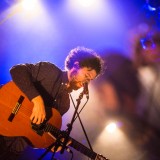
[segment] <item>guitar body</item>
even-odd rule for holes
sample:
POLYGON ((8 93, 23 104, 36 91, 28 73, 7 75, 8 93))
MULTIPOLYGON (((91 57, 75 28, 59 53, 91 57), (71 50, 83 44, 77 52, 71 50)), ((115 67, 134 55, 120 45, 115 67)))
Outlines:
MULTIPOLYGON (((11 81, 5 85, 0 89, 0 135, 9 136, 21 136, 25 137, 30 141, 33 146, 33 147, 40 148, 45 148, 47 147, 54 142, 54 138, 51 136, 46 132, 42 135, 37 134, 32 128, 31 125, 30 116, 32 112, 33 104, 20 89, 16 86, 14 82, 11 81), (9 120, 10 115, 11 116, 14 109, 18 101, 21 96, 25 98, 24 99, 21 105, 12 120, 9 120)), ((62 121, 61 117, 58 111, 57 110, 52 108, 53 109, 49 109, 50 113, 49 114, 48 122, 57 128, 60 129, 62 121)))
MULTIPOLYGON (((33 104, 21 90, 16 86, 14 82, 11 81, 5 85, 1 88, 0 89, 0 135, 13 137, 20 136, 27 138, 27 139, 33 147, 40 148, 46 148, 52 144, 55 140, 54 135, 56 138, 60 134, 61 134, 60 128, 61 128, 62 119, 58 111, 57 110, 52 108, 46 107, 46 122, 42 124, 42 128, 40 127, 37 128, 37 125, 33 125, 30 120, 30 116, 32 112, 33 106, 33 104)), ((85 146, 74 139, 70 137, 69 137, 72 142, 70 145, 72 147, 94 160, 109 160, 104 157, 105 156, 100 155, 89 149, 85 146)))

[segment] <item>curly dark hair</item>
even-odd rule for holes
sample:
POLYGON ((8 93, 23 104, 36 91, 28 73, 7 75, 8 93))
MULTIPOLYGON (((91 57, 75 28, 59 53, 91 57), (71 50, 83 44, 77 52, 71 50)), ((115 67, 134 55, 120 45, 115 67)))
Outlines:
POLYGON ((69 70, 73 68, 75 62, 79 62, 79 64, 80 68, 87 67, 95 70, 98 76, 101 73, 102 69, 103 62, 101 58, 100 59, 100 55, 99 57, 96 52, 91 49, 83 47, 77 47, 73 49, 68 53, 70 54, 66 57, 65 64, 65 68, 69 70))

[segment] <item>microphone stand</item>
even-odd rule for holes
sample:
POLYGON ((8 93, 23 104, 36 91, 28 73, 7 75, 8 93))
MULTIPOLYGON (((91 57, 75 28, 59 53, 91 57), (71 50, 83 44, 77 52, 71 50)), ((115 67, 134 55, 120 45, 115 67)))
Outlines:
MULTIPOLYGON (((77 117, 76 117, 74 121, 76 120, 76 118, 78 118, 83 131, 87 141, 90 149, 91 149, 92 152, 93 150, 93 148, 92 147, 89 139, 85 129, 80 116, 80 111, 78 114, 77 112, 77 117)), ((76 107, 73 100, 72 96, 70 95, 72 102, 74 106, 75 109, 76 107)), ((87 95, 86 99, 87 97, 87 101, 84 106, 85 106, 88 101, 89 97, 89 95, 87 95)), ((83 108, 82 107, 82 109, 83 109, 83 108)))
POLYGON ((62 145, 62 149, 61 149, 60 153, 63 154, 66 147, 67 143, 69 139, 69 137, 73 127, 73 125, 76 115, 78 112, 79 107, 84 94, 84 91, 82 91, 79 96, 79 98, 75 101, 77 101, 77 105, 74 112, 71 122, 68 124, 67 125, 68 128, 66 129, 65 134, 63 138, 64 138, 64 141, 62 145))

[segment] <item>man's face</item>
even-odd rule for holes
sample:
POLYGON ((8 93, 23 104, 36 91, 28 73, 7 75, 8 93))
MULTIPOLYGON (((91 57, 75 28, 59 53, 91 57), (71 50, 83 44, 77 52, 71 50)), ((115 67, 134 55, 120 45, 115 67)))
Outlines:
POLYGON ((88 83, 92 80, 96 78, 97 74, 95 70, 87 67, 82 67, 84 68, 80 68, 76 69, 78 68, 73 68, 70 74, 70 78, 69 82, 70 86, 73 90, 77 90, 83 86, 83 83, 88 82, 88 83))

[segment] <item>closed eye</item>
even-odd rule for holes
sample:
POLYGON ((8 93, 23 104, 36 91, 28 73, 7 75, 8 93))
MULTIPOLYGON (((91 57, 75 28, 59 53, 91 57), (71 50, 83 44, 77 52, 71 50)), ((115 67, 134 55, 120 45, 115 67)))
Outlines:
POLYGON ((93 80, 93 78, 91 78, 91 76, 88 72, 85 77, 90 80, 93 80))

